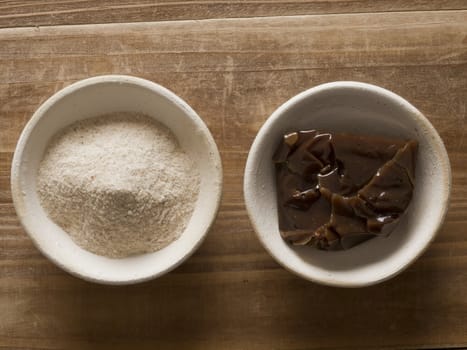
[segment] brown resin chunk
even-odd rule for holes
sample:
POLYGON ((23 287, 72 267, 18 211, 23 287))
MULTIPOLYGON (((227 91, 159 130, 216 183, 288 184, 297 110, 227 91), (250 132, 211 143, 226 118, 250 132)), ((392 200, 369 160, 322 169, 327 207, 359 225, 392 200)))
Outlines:
POLYGON ((282 237, 289 242, 296 245, 312 245, 320 249, 331 250, 347 249, 383 233, 385 225, 397 222, 408 206, 412 197, 414 185, 417 142, 383 137, 323 133, 313 130, 289 133, 284 136, 274 155, 276 169, 279 224, 282 237))

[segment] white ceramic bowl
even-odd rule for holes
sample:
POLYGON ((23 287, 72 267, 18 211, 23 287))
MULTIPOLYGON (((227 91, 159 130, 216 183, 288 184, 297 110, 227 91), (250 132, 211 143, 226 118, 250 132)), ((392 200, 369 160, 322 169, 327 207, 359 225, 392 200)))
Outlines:
POLYGON ((218 149, 207 127, 196 113, 187 103, 170 91, 159 85, 147 80, 128 76, 109 75, 90 78, 75 83, 59 91, 42 104, 25 127, 18 142, 12 163, 11 176, 12 195, 17 214, 26 231, 44 255, 68 272, 84 279, 96 282, 112 284, 126 284, 139 282, 157 277, 169 271, 177 266, 197 249, 206 235, 217 214, 221 196, 222 184, 222 168, 218 149), (47 217, 39 202, 36 190, 36 174, 45 149, 52 136, 67 125, 82 119, 116 111, 142 112, 164 124, 175 134, 181 146, 197 163, 201 175, 200 192, 191 220, 179 239, 157 252, 121 259, 112 259, 93 254, 77 246, 65 232, 47 217))
POLYGON ((249 216, 259 239, 266 249, 282 266, 306 279, 327 285, 346 287, 356 287, 374 284, 396 275, 416 259, 428 246, 443 222, 447 209, 451 184, 451 172, 447 152, 439 135, 427 119, 411 104, 396 94, 377 86, 355 82, 332 82, 315 87, 301 93, 280 106, 268 119, 258 133, 249 153, 244 176, 244 195, 249 216), (343 131, 360 134, 392 136, 417 139, 419 143, 418 157, 416 165, 416 183, 412 201, 406 213, 388 238, 375 238, 346 251, 330 252, 316 250, 309 246, 299 247, 291 246, 281 238, 278 227, 274 166, 272 160, 273 153, 284 133, 304 129, 315 129, 325 131, 343 131))

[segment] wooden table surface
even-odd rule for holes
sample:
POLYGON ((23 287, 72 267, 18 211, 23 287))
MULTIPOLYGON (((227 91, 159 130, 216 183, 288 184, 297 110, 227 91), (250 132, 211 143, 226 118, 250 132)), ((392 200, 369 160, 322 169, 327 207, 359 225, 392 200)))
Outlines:
POLYGON ((141 1, 33 0, 27 1, 0 1, 0 89, 0 349, 359 349, 466 348, 467 340, 467 1, 339 0, 305 1, 141 1), (178 269, 157 280, 133 286, 115 287, 90 284, 67 274, 42 257, 19 225, 11 200, 9 172, 17 137, 36 108, 55 91, 77 80, 95 75, 111 73, 136 75, 160 83, 184 98, 206 121, 221 151, 225 173, 222 205, 214 226, 201 248, 178 269), (305 281, 280 268, 260 245, 247 218, 242 193, 243 170, 248 150, 256 133, 271 112, 290 97, 307 88, 333 80, 356 80, 377 84, 404 96, 422 111, 438 130, 448 149, 453 171, 452 199, 447 219, 436 241, 414 265, 394 279, 372 287, 357 289, 329 288, 305 281))

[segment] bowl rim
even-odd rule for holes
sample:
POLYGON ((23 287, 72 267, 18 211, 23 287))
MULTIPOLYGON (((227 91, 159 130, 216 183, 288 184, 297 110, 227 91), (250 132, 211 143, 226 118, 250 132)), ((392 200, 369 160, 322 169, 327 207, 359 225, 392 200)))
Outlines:
POLYGON ((440 136, 432 124, 421 112, 408 101, 394 92, 372 84, 354 81, 334 81, 317 85, 301 92, 286 101, 273 111, 260 128, 250 148, 247 159, 244 174, 243 192, 248 216, 253 227, 255 234, 264 248, 273 258, 280 265, 287 270, 307 280, 331 287, 358 288, 374 285, 390 279, 403 271, 415 262, 428 248, 440 230, 447 214, 452 184, 452 173, 448 153, 440 136), (424 246, 414 252, 414 254, 395 269, 364 281, 352 282, 342 281, 338 278, 318 277, 298 271, 291 267, 283 257, 270 247, 260 232, 258 221, 253 212, 256 205, 250 190, 255 167, 260 156, 256 151, 266 134, 268 129, 290 109, 302 101, 317 94, 324 92, 332 92, 340 89, 355 90, 363 90, 396 102, 411 112, 415 119, 422 124, 428 130, 431 137, 430 142, 444 158, 445 164, 441 167, 445 180, 443 184, 445 190, 441 202, 442 211, 438 217, 435 227, 430 233, 429 239, 424 246))
POLYGON ((57 266, 74 276, 90 282, 111 285, 123 285, 134 284, 154 279, 172 271, 187 259, 201 246, 213 225, 217 216, 222 198, 223 178, 223 171, 221 157, 216 143, 209 129, 202 119, 190 105, 172 91, 150 80, 128 75, 109 74, 90 77, 75 82, 57 91, 40 105, 26 124, 19 137, 15 148, 11 165, 10 180, 12 200, 16 213, 22 227, 30 238, 35 246, 43 255, 57 266), (202 136, 207 142, 210 159, 215 170, 213 174, 213 190, 215 194, 215 203, 213 211, 209 214, 208 225, 195 244, 185 251, 181 257, 166 268, 140 277, 121 279, 98 278, 88 275, 85 271, 75 270, 59 259, 49 253, 48 249, 39 243, 35 236, 41 235, 27 220, 28 213, 24 205, 24 200, 22 196, 22 186, 20 182, 20 164, 24 155, 24 149, 31 134, 51 107, 64 98, 84 88, 107 83, 127 84, 146 89, 161 96, 181 109, 184 115, 192 119, 198 126, 202 136))

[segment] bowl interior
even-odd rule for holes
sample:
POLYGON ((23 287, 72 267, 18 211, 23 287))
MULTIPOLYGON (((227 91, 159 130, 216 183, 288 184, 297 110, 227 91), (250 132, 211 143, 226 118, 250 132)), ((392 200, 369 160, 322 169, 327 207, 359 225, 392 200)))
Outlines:
POLYGON ((215 144, 206 126, 191 108, 171 92, 151 82, 136 78, 111 76, 93 78, 73 84, 53 96, 40 107, 26 127, 19 141, 12 168, 12 188, 18 214, 25 228, 38 246, 49 258, 70 272, 86 279, 107 283, 130 283, 158 276, 176 266, 200 244, 215 217, 220 200, 222 173, 219 155, 215 144), (47 217, 39 202, 36 190, 36 178, 38 167, 50 138, 61 129, 76 121, 102 114, 119 111, 141 112, 164 124, 175 134, 181 146, 197 163, 201 175, 200 191, 194 212, 185 231, 180 238, 160 251, 122 259, 111 259, 90 253, 76 245, 65 232, 47 217))
POLYGON ((251 148, 246 168, 244 189, 247 208, 256 232, 265 247, 282 265, 305 278, 326 284, 341 286, 359 286, 371 284, 388 278, 397 273, 417 257, 433 238, 444 217, 449 196, 450 182, 449 162, 445 148, 435 130, 421 113, 400 97, 386 90, 368 84, 348 82, 324 84, 306 91, 290 100, 273 113, 260 130, 251 148), (418 157, 416 167, 416 183, 413 199, 407 211, 389 238, 375 238, 346 251, 332 252, 319 251, 308 246, 296 247, 289 245, 280 237, 278 225, 274 168, 271 159, 281 137, 284 133, 304 129, 315 129, 323 131, 345 131, 359 134, 378 135, 417 139, 419 143, 418 157))

